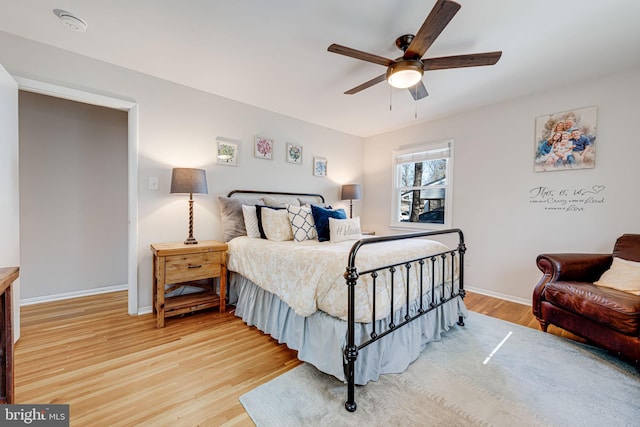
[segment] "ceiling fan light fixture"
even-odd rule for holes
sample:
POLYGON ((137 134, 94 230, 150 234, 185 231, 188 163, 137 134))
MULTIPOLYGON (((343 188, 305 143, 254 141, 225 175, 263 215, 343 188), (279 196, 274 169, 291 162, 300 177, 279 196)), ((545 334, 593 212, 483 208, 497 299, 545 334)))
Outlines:
POLYGON ((423 73, 423 65, 421 61, 417 60, 402 60, 393 63, 388 68, 386 76, 388 83, 392 86, 398 88, 408 88, 414 86, 422 79, 423 73))

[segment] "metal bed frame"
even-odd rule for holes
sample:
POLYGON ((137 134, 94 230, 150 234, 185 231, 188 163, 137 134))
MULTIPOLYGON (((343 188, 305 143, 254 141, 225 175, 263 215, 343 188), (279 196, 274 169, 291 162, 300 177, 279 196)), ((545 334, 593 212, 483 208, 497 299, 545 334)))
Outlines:
MULTIPOLYGON (((459 228, 439 231, 426 232, 369 238, 357 241, 351 248, 348 259, 348 265, 344 275, 348 288, 348 308, 347 345, 344 351, 344 369, 348 384, 347 397, 344 408, 353 413, 357 408, 355 397, 355 379, 354 372, 359 350, 367 346, 454 299, 465 297, 464 282, 464 254, 466 250, 463 233, 459 228), (384 242, 415 238, 452 234, 458 233, 458 245, 456 249, 440 253, 359 272, 355 266, 357 253, 364 246, 384 242), (409 287, 409 273, 414 263, 419 270, 419 276, 420 298, 418 312, 414 315, 410 315, 409 289, 406 290, 405 314, 401 323, 394 324, 394 311, 393 301, 394 279, 399 266, 405 266, 407 278, 406 282, 409 287), (368 339, 358 344, 355 343, 355 289, 359 276, 371 275, 373 283, 372 331, 368 339), (391 302, 388 325, 385 331, 376 331, 375 312, 375 288, 377 275, 384 270, 388 270, 391 274, 391 302), (451 260, 451 289, 449 294, 445 296, 445 262, 448 256, 451 260), (424 302, 424 292, 425 269, 431 280, 431 301, 424 302), (454 272, 456 255, 458 259, 459 273, 456 288, 454 272), (435 278, 435 266, 437 262, 441 263, 441 277, 435 278), (440 298, 436 299, 436 279, 442 287, 440 298)), ((464 318, 460 315, 457 324, 464 327, 464 318)))

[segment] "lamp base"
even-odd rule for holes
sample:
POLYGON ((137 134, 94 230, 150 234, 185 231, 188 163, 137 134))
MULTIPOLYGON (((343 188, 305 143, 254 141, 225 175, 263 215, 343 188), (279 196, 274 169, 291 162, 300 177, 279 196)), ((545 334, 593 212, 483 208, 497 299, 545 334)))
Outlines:
POLYGON ((197 240, 193 237, 193 204, 192 193, 190 193, 189 206, 189 228, 188 226, 189 232, 188 237, 184 242, 184 244, 189 245, 198 244, 197 240))

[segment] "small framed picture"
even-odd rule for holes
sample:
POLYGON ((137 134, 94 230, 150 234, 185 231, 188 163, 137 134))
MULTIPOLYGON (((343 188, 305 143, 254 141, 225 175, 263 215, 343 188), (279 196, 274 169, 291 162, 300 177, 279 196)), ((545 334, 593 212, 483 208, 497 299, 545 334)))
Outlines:
POLYGON ((322 177, 326 177, 327 175, 327 160, 326 158, 318 157, 314 157, 313 162, 313 175, 315 176, 322 177))
POLYGON ((273 140, 271 139, 260 137, 255 137, 254 152, 254 157, 264 159, 269 159, 269 160, 273 159, 273 140))
POLYGON ((295 145, 287 142, 286 147, 286 161, 290 163, 298 164, 302 164, 302 151, 303 147, 299 145, 295 145))
POLYGON ((236 143, 218 140, 217 141, 217 150, 216 163, 219 164, 234 166, 237 166, 238 144, 236 143))

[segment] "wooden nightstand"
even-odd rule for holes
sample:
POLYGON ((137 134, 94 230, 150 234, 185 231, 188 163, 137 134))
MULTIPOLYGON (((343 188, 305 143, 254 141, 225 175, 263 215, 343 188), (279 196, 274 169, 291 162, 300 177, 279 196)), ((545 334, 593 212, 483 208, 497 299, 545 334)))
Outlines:
POLYGON ((188 245, 181 243, 159 243, 150 245, 153 253, 153 285, 154 299, 153 310, 156 315, 158 329, 164 327, 165 318, 212 307, 219 306, 220 312, 225 312, 226 284, 226 258, 227 244, 216 241, 200 241, 196 244, 188 245), (165 294, 186 285, 200 287, 203 291, 165 298, 165 294), (215 291, 215 278, 219 278, 220 288, 220 296, 215 291), (173 285, 166 289, 167 284, 173 285))

